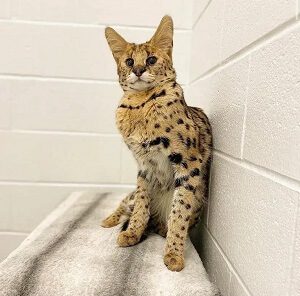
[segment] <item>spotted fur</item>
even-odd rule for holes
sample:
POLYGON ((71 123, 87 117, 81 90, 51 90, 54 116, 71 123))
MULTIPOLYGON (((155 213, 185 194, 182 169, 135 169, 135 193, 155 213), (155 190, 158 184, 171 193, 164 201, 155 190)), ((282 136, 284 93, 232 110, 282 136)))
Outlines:
POLYGON ((197 222, 202 208, 207 196, 209 172, 211 158, 212 142, 211 128, 207 117, 200 108, 186 106, 182 89, 176 81, 176 75, 172 62, 173 30, 172 18, 165 16, 151 40, 142 44, 128 43, 117 33, 111 28, 106 28, 106 37, 116 61, 118 69, 119 81, 124 93, 116 112, 116 120, 117 126, 126 144, 133 154, 139 167, 136 190, 128 195, 114 212, 101 223, 103 227, 112 227, 127 219, 129 225, 119 234, 118 241, 119 246, 130 246, 138 243, 147 227, 166 237, 166 245, 164 259, 166 265, 170 270, 179 271, 184 267, 184 244, 189 228, 197 222), (153 56, 157 59, 154 64, 148 64, 148 58, 153 56))

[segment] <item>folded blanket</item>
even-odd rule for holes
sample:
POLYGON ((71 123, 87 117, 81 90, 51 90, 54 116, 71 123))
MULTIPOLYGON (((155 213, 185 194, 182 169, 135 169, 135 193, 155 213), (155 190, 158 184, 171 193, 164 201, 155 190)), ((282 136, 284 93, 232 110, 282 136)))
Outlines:
POLYGON ((63 296, 70 295, 91 296, 95 295, 104 296, 133 295, 146 296, 166 295, 211 296, 219 295, 216 289, 209 281, 200 259, 191 242, 188 239, 186 253, 186 267, 179 273, 169 271, 163 264, 163 253, 165 239, 155 234, 149 236, 136 246, 125 248, 117 247, 116 242, 119 227, 104 229, 99 226, 100 222, 120 201, 121 196, 116 194, 74 193, 44 220, 21 245, 4 261, 0 265, 0 296, 30 295, 47 296, 63 296))

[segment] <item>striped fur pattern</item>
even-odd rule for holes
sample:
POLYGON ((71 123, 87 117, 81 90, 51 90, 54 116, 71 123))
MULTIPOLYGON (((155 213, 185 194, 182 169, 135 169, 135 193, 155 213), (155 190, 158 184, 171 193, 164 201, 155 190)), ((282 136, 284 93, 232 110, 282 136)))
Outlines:
POLYGON ((125 142, 134 155, 139 167, 136 190, 127 196, 110 216, 102 222, 102 226, 109 227, 117 225, 124 219, 129 219, 128 227, 119 234, 118 245, 125 247, 138 243, 145 230, 150 227, 166 238, 164 261, 167 267, 173 271, 180 271, 184 266, 184 245, 189 228, 197 222, 204 203, 207 197, 209 169, 211 160, 212 142, 211 128, 207 117, 200 108, 186 106, 182 89, 176 81, 176 74, 172 64, 173 28, 172 18, 165 16, 151 40, 142 44, 127 43, 120 35, 110 28, 106 28, 106 37, 118 66, 119 81, 124 93, 116 112, 116 122, 119 130, 125 142))

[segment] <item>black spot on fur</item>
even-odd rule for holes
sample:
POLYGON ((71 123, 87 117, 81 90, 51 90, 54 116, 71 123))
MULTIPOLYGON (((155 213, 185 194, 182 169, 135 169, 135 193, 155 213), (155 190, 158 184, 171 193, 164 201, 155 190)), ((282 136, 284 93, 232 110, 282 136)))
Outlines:
POLYGON ((164 130, 167 132, 170 132, 171 129, 168 127, 164 130))
POLYGON ((148 172, 146 171, 148 170, 143 171, 139 170, 141 171, 138 171, 138 176, 144 179, 146 178, 148 172))
POLYGON ((200 174, 200 170, 197 168, 196 168, 192 170, 190 174, 191 176, 192 177, 201 175, 200 174))
POLYGON ((191 146, 191 139, 188 137, 187 136, 186 143, 187 148, 190 148, 191 146))
POLYGON ((194 148, 196 148, 196 141, 197 143, 196 138, 193 138, 193 143, 192 143, 194 148))
POLYGON ((152 100, 156 99, 157 95, 156 97, 156 93, 153 93, 150 97, 149 99, 152 100))
POLYGON ((159 128, 160 126, 161 125, 157 123, 153 126, 156 128, 159 128))
POLYGON ((162 138, 159 137, 155 138, 156 139, 150 141, 149 144, 150 146, 159 145, 161 141, 161 139, 162 138))
POLYGON ((187 163, 185 162, 183 162, 181 163, 184 168, 187 169, 188 167, 187 163))
POLYGON ((175 187, 177 187, 182 186, 184 182, 188 181, 189 177, 188 175, 184 176, 181 176, 183 177, 177 178, 175 180, 175 187))
POLYGON ((191 156, 189 160, 192 161, 196 161, 198 159, 194 156, 191 156))
POLYGON ((194 192, 195 188, 195 187, 189 184, 188 184, 184 186, 186 190, 194 192))
POLYGON ((181 118, 177 120, 178 125, 179 124, 183 124, 184 123, 182 119, 181 118))
POLYGON ((179 153, 173 153, 168 156, 168 157, 170 161, 176 164, 180 163, 182 160, 182 155, 179 153))
POLYGON ((163 144, 164 148, 168 148, 170 143, 170 140, 166 137, 161 137, 161 141, 163 144))
POLYGON ((184 139, 181 133, 177 133, 178 137, 181 142, 184 142, 184 139))
POLYGON ((175 179, 175 186, 176 188, 182 186, 182 180, 180 178, 176 178, 178 179, 175 179))
POLYGON ((186 209, 190 209, 191 207, 191 205, 190 204, 186 204, 186 209))
POLYGON ((166 95, 166 91, 164 90, 161 91, 161 92, 157 94, 155 93, 154 93, 150 96, 150 100, 153 100, 159 97, 164 96, 166 95))

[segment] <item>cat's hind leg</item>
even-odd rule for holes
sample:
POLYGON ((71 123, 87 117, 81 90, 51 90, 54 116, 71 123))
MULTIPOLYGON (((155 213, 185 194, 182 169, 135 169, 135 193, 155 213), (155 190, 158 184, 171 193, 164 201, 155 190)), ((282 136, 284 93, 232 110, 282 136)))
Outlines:
POLYGON ((105 219, 101 222, 101 226, 107 228, 113 227, 129 219, 130 216, 133 208, 135 191, 127 195, 121 202, 115 211, 111 214, 105 219))
POLYGON ((118 245, 122 247, 126 247, 131 246, 137 244, 140 240, 147 226, 150 215, 149 206, 150 202, 150 198, 147 192, 146 187, 147 183, 145 173, 141 172, 138 177, 137 188, 134 197, 134 204, 132 212, 130 216, 128 225, 126 229, 119 234, 117 241, 118 245))

